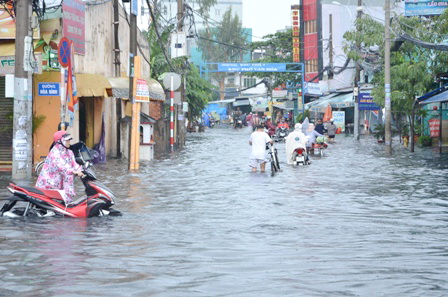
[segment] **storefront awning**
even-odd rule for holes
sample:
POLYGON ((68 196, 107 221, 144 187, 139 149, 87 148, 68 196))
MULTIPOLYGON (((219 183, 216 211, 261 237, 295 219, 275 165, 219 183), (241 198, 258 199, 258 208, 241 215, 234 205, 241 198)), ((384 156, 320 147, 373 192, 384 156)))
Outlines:
MULTIPOLYGON (((112 87, 112 93, 113 97, 124 99, 129 99, 129 79, 121 77, 112 77, 108 79, 112 87)), ((150 99, 156 101, 165 101, 165 95, 164 90, 160 83, 156 79, 145 79, 148 86, 150 99)))
POLYGON ((109 97, 108 92, 107 94, 107 89, 113 89, 107 78, 101 75, 93 74, 75 74, 76 78, 77 96, 80 97, 109 97))
POLYGON ((306 104, 309 110, 319 112, 325 112, 326 107, 329 105, 333 108, 345 108, 352 107, 354 106, 354 102, 353 93, 347 93, 343 94, 339 93, 334 93, 326 96, 319 98, 321 99, 306 104))
POLYGON ((448 90, 443 92, 442 92, 432 96, 426 99, 419 102, 419 104, 423 104, 422 105, 426 104, 443 102, 447 102, 448 100, 448 90))
POLYGON ((112 96, 116 98, 127 99, 129 99, 129 80, 128 78, 116 77, 109 77, 108 80, 112 87, 112 96))
POLYGON ((151 100, 160 101, 165 101, 165 94, 164 90, 162 86, 157 80, 150 78, 148 79, 146 79, 148 85, 150 98, 151 100))

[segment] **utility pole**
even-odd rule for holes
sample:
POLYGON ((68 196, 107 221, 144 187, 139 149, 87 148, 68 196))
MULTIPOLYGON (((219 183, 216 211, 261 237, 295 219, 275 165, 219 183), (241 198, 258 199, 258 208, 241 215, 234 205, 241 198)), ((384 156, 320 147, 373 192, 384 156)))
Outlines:
MULTIPOLYGON (((356 69, 354 81, 354 95, 355 99, 354 108, 354 136, 355 140, 359 140, 359 103, 358 105, 359 97, 359 93, 360 71, 360 67, 358 62, 356 62, 356 69)), ((358 0, 357 9, 357 20, 359 20, 362 16, 362 0, 358 0)), ((356 45, 359 49, 360 44, 356 44, 356 45)))
POLYGON ((385 0, 385 151, 388 155, 392 154, 392 142, 391 119, 391 89, 390 82, 391 84, 390 69, 390 27, 389 29, 390 21, 390 0, 385 0))
MULTIPOLYGON (((183 83, 180 89, 181 99, 181 104, 177 107, 178 121, 177 120, 178 126, 177 130, 178 134, 178 146, 183 146, 185 143, 185 137, 186 133, 185 124, 185 116, 183 112, 183 102, 186 102, 186 83, 185 74, 186 70, 182 72, 183 79, 183 83)), ((184 23, 183 19, 184 15, 184 0, 177 0, 177 17, 178 21, 177 26, 177 33, 183 32, 184 23)), ((186 52, 186 47, 185 50, 186 52)))
POLYGON ((33 57, 32 50, 32 34, 30 22, 31 12, 31 0, 15 0, 15 7, 16 34, 15 43, 15 62, 14 95, 14 109, 13 132, 13 155, 12 178, 16 180, 31 179, 32 171, 32 141, 33 137, 32 132, 32 71, 31 58, 33 57))
POLYGON ((139 169, 138 151, 139 143, 139 136, 138 138, 140 116, 139 111, 140 103, 135 102, 136 71, 135 62, 135 58, 137 54, 137 24, 138 4, 137 0, 131 0, 130 19, 130 54, 129 81, 129 98, 132 104, 132 117, 130 133, 129 138, 130 142, 129 149, 129 170, 139 169))
MULTIPOLYGON (((121 75, 120 49, 119 44, 119 0, 114 0, 113 9, 114 7, 114 63, 115 77, 120 77, 121 75)), ((121 158, 122 154, 121 153, 121 120, 122 116, 121 99, 116 97, 116 107, 117 129, 116 133, 117 139, 117 158, 121 158)))

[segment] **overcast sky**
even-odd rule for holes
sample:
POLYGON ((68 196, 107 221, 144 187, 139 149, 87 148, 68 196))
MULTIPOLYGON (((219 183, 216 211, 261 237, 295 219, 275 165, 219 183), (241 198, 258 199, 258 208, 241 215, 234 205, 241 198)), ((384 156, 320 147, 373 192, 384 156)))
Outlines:
POLYGON ((292 4, 297 4, 301 1, 295 0, 243 0, 243 27, 253 28, 253 40, 255 41, 259 40, 255 37, 262 37, 265 35, 274 33, 278 30, 284 29, 287 26, 291 26, 291 18, 290 9, 292 4))

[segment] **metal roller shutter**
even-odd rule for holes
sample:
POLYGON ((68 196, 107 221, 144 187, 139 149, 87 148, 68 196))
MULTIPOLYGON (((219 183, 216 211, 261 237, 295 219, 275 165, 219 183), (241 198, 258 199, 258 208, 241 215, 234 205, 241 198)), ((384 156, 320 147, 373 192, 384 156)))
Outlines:
POLYGON ((5 77, 0 75, 0 163, 11 162, 12 160, 12 150, 13 122, 12 120, 14 104, 14 98, 5 98, 5 77))

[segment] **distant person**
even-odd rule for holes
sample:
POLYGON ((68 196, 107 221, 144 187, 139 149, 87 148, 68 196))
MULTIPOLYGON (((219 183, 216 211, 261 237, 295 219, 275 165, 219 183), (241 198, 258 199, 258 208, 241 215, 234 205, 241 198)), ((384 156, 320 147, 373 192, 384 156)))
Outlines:
POLYGON ((315 129, 318 133, 323 134, 327 131, 326 130, 323 124, 321 119, 320 119, 318 120, 317 121, 317 125, 316 123, 315 129))
POLYGON ((272 140, 266 132, 264 132, 264 125, 258 125, 255 131, 250 135, 249 144, 253 147, 251 148, 250 161, 249 165, 252 169, 252 172, 257 172, 258 166, 260 166, 260 172, 265 172, 266 162, 267 162, 266 153, 266 144, 269 143, 273 144, 272 140))
POLYGON ((334 141, 336 133, 337 127, 334 123, 334 119, 330 119, 330 123, 327 126, 327 132, 329 140, 330 143, 334 143, 334 141))

